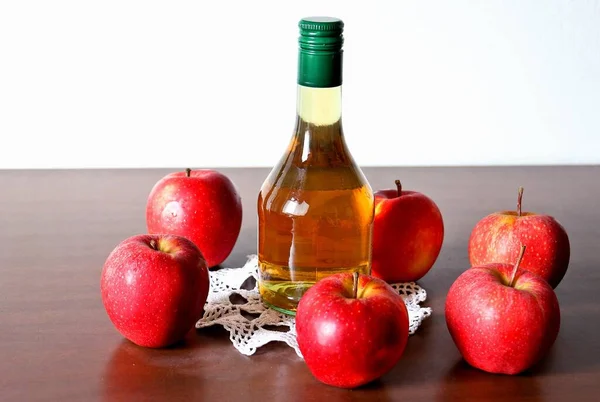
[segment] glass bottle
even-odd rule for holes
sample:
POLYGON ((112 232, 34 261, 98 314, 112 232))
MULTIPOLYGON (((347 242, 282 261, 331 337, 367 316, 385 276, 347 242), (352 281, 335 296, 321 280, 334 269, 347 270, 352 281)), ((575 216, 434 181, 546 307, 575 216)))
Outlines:
POLYGON ((300 23, 297 100, 297 115, 294 133, 285 153, 262 185, 257 202, 258 222, 259 290, 263 301, 278 311, 293 315, 301 296, 317 281, 333 273, 357 271, 364 274, 370 273, 372 228, 374 215, 374 197, 371 187, 350 154, 344 138, 341 119, 341 105, 343 22, 337 18, 314 17, 302 19, 300 23))

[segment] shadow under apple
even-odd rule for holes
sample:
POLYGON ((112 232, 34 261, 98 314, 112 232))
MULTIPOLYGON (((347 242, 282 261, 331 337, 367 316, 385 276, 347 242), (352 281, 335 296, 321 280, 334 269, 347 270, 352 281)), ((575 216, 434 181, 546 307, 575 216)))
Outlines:
POLYGON ((185 389, 185 396, 191 399, 201 398, 203 394, 203 378, 202 365, 193 359, 187 358, 193 341, 189 335, 186 339, 168 348, 154 349, 141 347, 125 339, 118 346, 114 351, 105 368, 103 379, 103 401, 126 400, 167 400, 185 389))
POLYGON ((302 386, 295 386, 293 394, 288 394, 284 400, 294 402, 317 401, 341 401, 345 402, 358 401, 369 401, 369 400, 386 402, 394 400, 388 391, 392 389, 382 381, 378 379, 359 387, 352 389, 348 389, 340 388, 324 384, 315 379, 307 370, 297 379, 302 382, 302 386))
POLYGON ((473 400, 481 401, 496 400, 512 400, 517 394, 521 399, 533 402, 544 401, 544 393, 533 371, 527 371, 517 375, 491 374, 470 366, 462 357, 449 370, 444 377, 437 392, 436 400, 442 402, 466 401, 473 400))

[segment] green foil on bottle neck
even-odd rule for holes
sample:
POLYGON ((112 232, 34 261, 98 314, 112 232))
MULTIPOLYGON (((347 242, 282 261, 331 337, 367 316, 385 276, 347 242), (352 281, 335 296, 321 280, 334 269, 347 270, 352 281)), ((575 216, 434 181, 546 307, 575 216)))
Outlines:
POLYGON ((303 18, 299 23, 300 32, 299 43, 298 72, 298 85, 317 88, 328 88, 342 85, 342 70, 343 22, 337 18, 321 17, 303 18))

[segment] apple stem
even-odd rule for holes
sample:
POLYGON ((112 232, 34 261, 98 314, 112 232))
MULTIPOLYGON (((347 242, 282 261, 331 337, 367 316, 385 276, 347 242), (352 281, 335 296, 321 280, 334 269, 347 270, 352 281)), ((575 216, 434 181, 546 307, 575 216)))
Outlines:
POLYGON ((151 239, 153 240, 150 240, 150 247, 155 250, 159 250, 158 249, 157 243, 155 239, 151 239))
POLYGON ((521 185, 518 190, 517 210, 517 216, 519 216, 519 218, 522 214, 522 200, 524 188, 521 185))
POLYGON ((357 297, 358 289, 358 285, 359 273, 357 272, 353 272, 353 298, 356 299, 357 297))
POLYGON ((397 189, 397 196, 399 196, 401 195, 402 187, 400 180, 396 179, 395 182, 397 189))
POLYGON ((520 253, 514 266, 511 278, 509 285, 509 287, 513 287, 515 278, 520 264, 523 258, 526 247, 525 245, 521 245, 520 253))
POLYGON ((186 177, 190 177, 191 171, 191 169, 190 168, 186 168, 186 177))

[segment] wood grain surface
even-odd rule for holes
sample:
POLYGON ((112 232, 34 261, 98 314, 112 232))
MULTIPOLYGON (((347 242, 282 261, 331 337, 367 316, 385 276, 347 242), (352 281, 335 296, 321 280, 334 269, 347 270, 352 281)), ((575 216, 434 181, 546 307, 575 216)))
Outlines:
MULTIPOLYGON (((410 340, 403 358, 391 372, 372 384, 357 390, 341 390, 316 382, 301 359, 285 344, 275 343, 262 347, 254 356, 243 356, 233 348, 224 329, 213 328, 190 332, 184 344, 169 349, 155 350, 140 348, 123 339, 110 324, 101 302, 99 288, 100 268, 111 250, 124 238, 145 232, 144 210, 147 196, 154 183, 170 170, 98 170, 0 171, 0 401, 191 401, 455 401, 472 400, 489 401, 600 401, 600 197, 600 167, 468 167, 460 168, 364 168, 372 188, 393 187, 393 180, 400 177, 405 188, 423 191, 436 201, 444 216, 446 231, 443 249, 433 269, 419 282, 428 292, 428 299, 424 304, 433 308, 433 314, 410 340), (467 242, 470 231, 480 218, 493 211, 514 208, 519 184, 525 187, 523 210, 553 215, 564 225, 570 236, 572 250, 569 270, 556 291, 561 306, 562 326, 557 340, 549 355, 531 371, 517 376, 490 375, 469 367, 461 358, 448 333, 444 318, 444 298, 454 279, 468 267, 467 242)), ((244 202, 243 230, 233 252, 222 266, 241 267, 249 254, 256 253, 256 195, 268 169, 220 169, 237 184, 244 202)))

